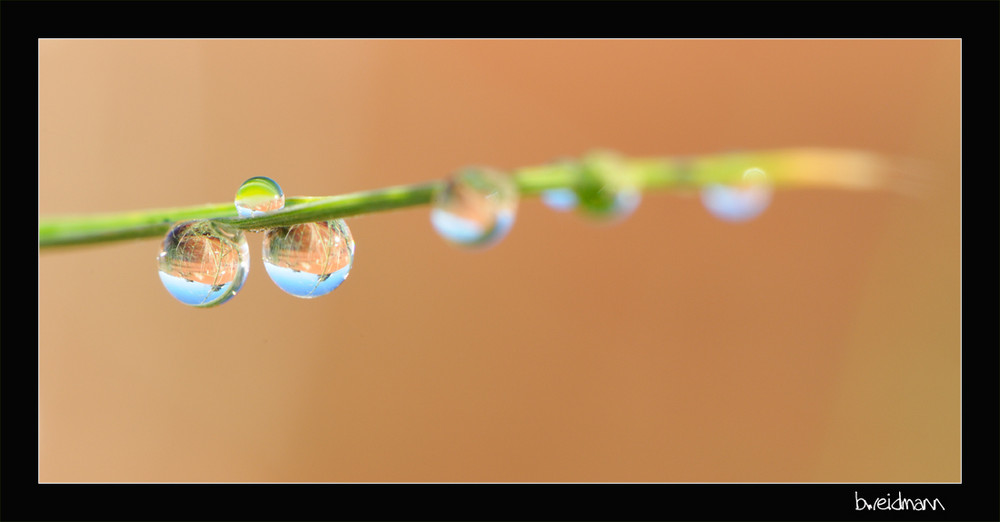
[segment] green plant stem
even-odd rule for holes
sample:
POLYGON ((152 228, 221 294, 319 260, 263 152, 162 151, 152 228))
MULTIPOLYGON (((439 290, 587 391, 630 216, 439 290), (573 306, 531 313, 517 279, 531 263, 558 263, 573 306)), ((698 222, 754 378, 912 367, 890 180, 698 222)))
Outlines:
MULTIPOLYGON (((642 190, 664 189, 689 190, 713 183, 739 184, 746 168, 756 167, 766 171, 770 182, 777 188, 816 186, 859 188, 882 180, 876 175, 831 179, 802 174, 802 164, 836 161, 856 163, 871 170, 871 162, 879 158, 865 153, 816 149, 793 149, 785 151, 752 152, 689 158, 624 159, 607 152, 593 153, 578 161, 569 160, 515 170, 511 173, 522 197, 534 196, 545 190, 557 188, 579 188, 582 178, 578 175, 582 167, 589 167, 601 174, 624 177, 642 190)), ((239 218, 232 202, 185 207, 92 215, 42 217, 39 221, 39 246, 43 251, 52 247, 103 243, 131 239, 161 237, 177 222, 199 219, 213 219, 241 229, 252 230, 347 217, 429 204, 445 181, 436 181, 385 188, 329 197, 309 197, 287 198, 285 208, 261 217, 239 218)))

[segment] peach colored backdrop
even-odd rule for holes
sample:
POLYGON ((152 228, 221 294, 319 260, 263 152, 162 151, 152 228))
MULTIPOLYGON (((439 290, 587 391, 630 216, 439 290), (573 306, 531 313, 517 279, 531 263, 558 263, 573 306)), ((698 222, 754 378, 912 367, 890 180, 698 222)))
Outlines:
POLYGON ((260 260, 260 234, 250 234, 251 275, 238 297, 216 309, 190 309, 167 295, 156 274, 157 239, 39 254, 40 481, 544 482, 960 481, 960 41, 676 41, 82 40, 39 41, 39 207, 41 214, 117 211, 225 202, 248 176, 271 176, 291 195, 328 195, 436 179, 468 163, 513 169, 605 147, 633 156, 711 153, 797 146, 847 147, 920 157, 931 163, 932 186, 922 197, 821 190, 781 192, 759 220, 734 226, 709 216, 697 198, 648 192, 634 217, 610 228, 546 209, 536 198, 523 201, 513 231, 500 245, 483 252, 458 251, 435 236, 425 207, 349 219, 358 248, 352 275, 335 293, 309 302, 283 294, 268 278, 260 260))

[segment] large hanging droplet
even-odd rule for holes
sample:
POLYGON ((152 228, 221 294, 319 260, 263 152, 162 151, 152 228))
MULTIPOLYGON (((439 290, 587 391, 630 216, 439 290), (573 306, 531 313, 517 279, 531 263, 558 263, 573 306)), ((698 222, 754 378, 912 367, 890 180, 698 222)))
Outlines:
POLYGON ((341 285, 347 277, 352 266, 355 252, 355 244, 346 222, 340 219, 328 221, 273 228, 266 232, 263 242, 263 260, 266 271, 278 287, 295 297, 314 298, 327 294, 341 285))
POLYGON ((199 307, 211 307, 227 302, 241 289, 246 280, 249 270, 249 251, 247 242, 241 230, 208 220, 182 222, 171 229, 165 237, 158 259, 160 279, 169 293, 184 304, 199 307))
POLYGON ((261 176, 248 178, 238 189, 235 199, 235 204, 238 214, 242 218, 262 216, 267 213, 282 209, 284 207, 285 199, 281 188, 273 179, 261 176))
POLYGON ((519 198, 518 189, 512 180, 502 172, 486 168, 468 167, 457 172, 435 196, 430 217, 433 227, 447 241, 464 247, 483 248, 496 244, 508 233, 514 222, 519 198))
POLYGON ((746 221, 754 218, 761 214, 770 204, 773 190, 765 172, 758 168, 751 168, 744 171, 742 184, 734 186, 715 184, 707 185, 701 192, 702 201, 706 208, 715 216, 726 221, 737 222, 746 221))

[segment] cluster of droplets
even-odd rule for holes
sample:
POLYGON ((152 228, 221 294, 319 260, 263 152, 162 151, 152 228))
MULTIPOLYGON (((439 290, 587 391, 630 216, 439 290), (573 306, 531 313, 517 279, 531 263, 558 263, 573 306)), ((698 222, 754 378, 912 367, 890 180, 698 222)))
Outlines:
MULTIPOLYGON (((480 249, 494 245, 506 236, 513 225, 518 203, 518 188, 510 176, 498 170, 482 167, 468 167, 455 172, 434 195, 429 219, 439 235, 452 244, 471 249, 480 249)), ((571 188, 563 187, 544 190, 539 194, 548 207, 561 212, 577 212, 599 222, 614 223, 625 219, 636 211, 642 199, 641 187, 622 159, 612 152, 598 151, 585 156, 581 161, 563 160, 550 165, 565 174, 571 188)), ((705 185, 701 192, 703 204, 712 214, 721 219, 734 222, 750 220, 762 213, 770 203, 772 192, 770 180, 761 168, 749 168, 744 171, 740 182, 733 184, 712 183, 705 185)))
MULTIPOLYGON (((158 260, 160 278, 168 292, 182 303, 197 307, 213 307, 229 301, 243 287, 249 272, 249 249, 243 230, 210 220, 196 220, 177 224, 166 234, 158 260)), ((266 229, 263 243, 263 259, 266 271, 274 283, 285 292, 300 298, 315 298, 331 292, 345 281, 353 264, 355 244, 347 224, 341 219, 266 229)), ((258 217, 284 208, 284 196, 281 188, 272 178, 254 177, 245 181, 237 191, 234 203, 239 217, 258 217)))
MULTIPOLYGON (((641 191, 633 179, 626 174, 619 159, 609 153, 599 153, 588 157, 580 164, 564 162, 564 166, 575 174, 574 188, 557 188, 545 190, 541 194, 542 201, 550 208, 562 212, 578 210, 588 216, 611 222, 622 220, 634 212, 641 201, 641 191)), ((702 202, 710 213, 723 220, 733 222, 748 221, 760 215, 770 204, 773 191, 771 181, 762 169, 754 167, 745 170, 740 181, 735 184, 709 183, 700 191, 702 202)))
MULTIPOLYGON (((431 224, 440 236, 450 243, 464 248, 481 249, 495 245, 508 234, 514 223, 519 199, 519 190, 514 180, 504 172, 486 167, 467 167, 456 172, 448 178, 434 195, 430 215, 431 224)), ((574 188, 560 188, 543 191, 541 195, 544 202, 552 208, 562 211, 576 210, 599 221, 616 222, 632 214, 641 202, 641 191, 618 156, 607 152, 589 154, 582 162, 563 161, 556 165, 569 173, 574 188)))
MULTIPOLYGON (((168 232, 158 259, 161 280, 168 292, 183 303, 198 307, 211 307, 227 302, 243 287, 249 271, 248 245, 242 230, 210 220, 180 222, 168 232)), ((262 250, 264 266, 271 280, 285 292, 300 298, 313 298, 330 293, 346 280, 353 264, 355 244, 347 224, 341 219, 265 229, 262 250)), ((507 173, 487 167, 467 167, 456 172, 443 183, 433 196, 430 220, 436 232, 451 244, 470 249, 482 249, 496 244, 509 233, 514 223, 519 200, 519 187, 507 173)), ((566 174, 572 188, 553 188, 541 192, 542 201, 552 209, 564 212, 575 211, 601 222, 611 223, 623 220, 635 212, 641 201, 641 188, 620 157, 610 152, 595 152, 578 161, 562 161, 555 164, 566 174)), ((706 184, 701 192, 702 202, 711 213, 723 220, 736 222, 753 219, 768 207, 772 194, 771 182, 761 168, 748 168, 738 184, 706 184)), ((258 217, 283 209, 285 200, 281 187, 272 178, 254 177, 245 181, 236 192, 235 205, 238 215, 244 218, 258 217)))

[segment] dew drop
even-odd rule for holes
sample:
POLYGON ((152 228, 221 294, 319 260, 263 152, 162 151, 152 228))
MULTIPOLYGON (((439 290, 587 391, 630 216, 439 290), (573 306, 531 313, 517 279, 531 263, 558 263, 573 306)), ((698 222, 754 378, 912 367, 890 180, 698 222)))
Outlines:
POLYGON ((235 199, 235 204, 239 217, 244 218, 261 216, 267 213, 282 209, 284 207, 285 199, 281 187, 273 180, 267 177, 260 176, 247 179, 238 189, 235 199))
POLYGON ((199 307, 210 307, 224 303, 236 295, 245 282, 249 271, 249 251, 247 242, 241 230, 208 220, 182 222, 172 228, 166 235, 158 258, 159 274, 162 283, 169 293, 184 304, 199 307))
POLYGON ((459 171, 449 179, 444 188, 435 194, 430 217, 433 227, 446 240, 456 245, 473 248, 484 248, 497 243, 508 233, 514 222, 519 197, 517 188, 511 179, 502 172, 486 168, 469 167, 459 171))
POLYGON ((633 187, 614 187, 606 185, 596 191, 581 195, 581 208, 587 215, 606 221, 620 221, 634 213, 641 201, 641 191, 633 187))
POLYGON ((577 195, 572 189, 566 188, 557 188, 543 191, 541 194, 542 201, 549 207, 555 210, 563 212, 570 211, 576 208, 579 202, 577 195))
POLYGON ((355 244, 346 222, 341 219, 295 225, 269 229, 265 234, 263 242, 263 261, 267 273, 279 288, 295 297, 314 298, 327 294, 341 285, 348 276, 354 260, 355 244))
POLYGON ((607 222, 617 222, 631 215, 638 207, 641 201, 641 191, 632 179, 628 176, 620 159, 617 155, 605 152, 591 153, 581 164, 581 180, 576 191, 581 211, 588 216, 607 222))
POLYGON ((750 168, 743 173, 743 182, 737 186, 730 186, 718 184, 712 184, 705 187, 701 192, 702 201, 705 206, 712 214, 721 219, 733 222, 747 221, 758 216, 769 206, 773 191, 766 174, 761 168, 750 168))

